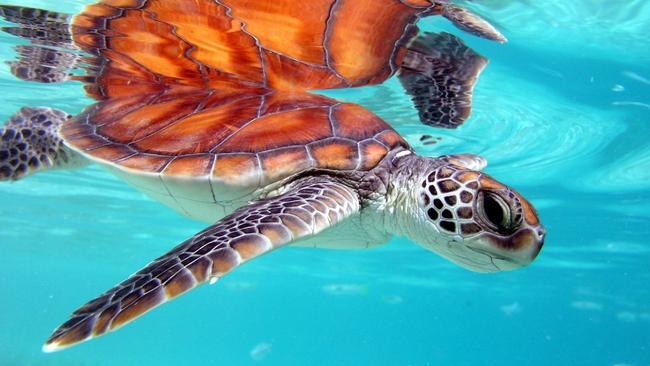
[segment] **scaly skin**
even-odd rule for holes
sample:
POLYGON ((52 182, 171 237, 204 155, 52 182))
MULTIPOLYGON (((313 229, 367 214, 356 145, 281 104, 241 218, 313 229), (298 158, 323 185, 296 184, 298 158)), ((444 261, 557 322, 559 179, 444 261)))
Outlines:
POLYGON ((305 177, 293 183, 290 190, 281 195, 256 201, 240 209, 199 233, 157 259, 124 281, 74 312, 71 319, 56 329, 43 348, 47 352, 55 351, 112 331, 131 321, 157 306, 174 298, 204 283, 218 279, 249 260, 301 238, 312 236, 358 212, 359 208, 359 198, 354 190, 335 179, 326 176, 305 177))
POLYGON ((376 175, 375 182, 391 182, 385 186, 386 193, 385 200, 381 205, 388 208, 384 224, 388 231, 398 235, 404 235, 424 247, 435 252, 465 268, 480 272, 491 272, 515 269, 530 264, 542 248, 545 232, 532 205, 513 189, 498 182, 489 176, 474 169, 481 166, 481 158, 471 155, 444 156, 435 159, 411 154, 400 156, 395 154, 392 158, 388 157, 383 164, 373 171, 376 175))
POLYGON ((86 165, 87 161, 79 155, 68 148, 59 134, 61 127, 71 116, 66 113, 57 109, 47 108, 38 108, 24 107, 10 118, 0 130, 0 181, 21 179, 35 172, 51 169, 68 169, 86 165))

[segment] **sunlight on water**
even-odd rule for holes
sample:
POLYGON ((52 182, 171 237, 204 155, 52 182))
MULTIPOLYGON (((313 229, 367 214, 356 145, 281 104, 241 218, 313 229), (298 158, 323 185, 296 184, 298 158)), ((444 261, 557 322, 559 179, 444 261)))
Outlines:
MULTIPOLYGON (((650 2, 643 0, 591 1, 467 0, 460 2, 494 22, 511 41, 502 46, 465 35, 440 19, 423 19, 420 24, 425 31, 452 31, 491 61, 475 89, 473 118, 457 130, 430 129, 419 124, 415 109, 394 78, 380 86, 325 92, 332 96, 365 105, 397 128, 420 153, 431 156, 460 152, 477 153, 489 159, 488 173, 520 190, 536 205, 549 233, 544 251, 529 269, 489 276, 466 272, 403 239, 370 251, 282 250, 259 259, 223 279, 164 306, 114 334, 60 353, 43 355, 39 348, 52 329, 74 308, 205 226, 180 217, 94 165, 77 171, 47 172, 13 184, 0 184, 0 325, 0 365, 184 365, 188 364, 251 365, 559 365, 650 366, 650 143, 650 2), (435 144, 424 144, 419 138, 430 134, 435 144)), ((17 81, 3 63, 0 67, 1 122, 24 105, 52 106, 77 114, 88 102, 79 83, 44 85, 17 81)), ((32 0, 13 3, 73 13, 90 1, 65 0, 57 2, 32 0)), ((0 34, 0 60, 14 60, 13 45, 24 43, 5 33, 0 34)))

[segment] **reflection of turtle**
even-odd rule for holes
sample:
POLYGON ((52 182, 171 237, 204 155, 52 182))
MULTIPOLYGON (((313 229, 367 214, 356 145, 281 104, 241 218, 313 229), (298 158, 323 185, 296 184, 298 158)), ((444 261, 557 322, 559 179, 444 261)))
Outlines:
POLYGON ((266 2, 243 0, 105 0, 73 18, 63 14, 6 6, 1 8, 5 18, 20 25, 5 30, 30 40, 32 45, 19 47, 21 58, 12 64, 12 73, 26 80, 52 82, 73 79, 85 82, 88 95, 100 101, 74 118, 50 108, 25 108, 12 117, 0 134, 0 176, 11 181, 41 169, 78 166, 83 160, 98 163, 152 197, 190 217, 213 224, 78 310, 48 340, 44 350, 55 350, 106 333, 198 285, 219 278, 247 260, 287 244, 321 247, 368 247, 386 242, 392 234, 403 235, 469 269, 485 272, 512 269, 531 263, 542 245, 544 232, 531 205, 514 191, 479 172, 486 162, 473 154, 429 158, 417 156, 393 129, 365 108, 309 93, 305 90, 357 86, 380 83, 395 72, 414 99, 424 123, 452 127, 461 123, 469 114, 472 85, 486 61, 449 34, 418 34, 414 23, 422 16, 442 13, 464 29, 502 41, 501 35, 475 15, 446 3, 421 0, 374 0, 277 0, 266 2), (77 66, 87 69, 89 76, 72 75, 68 69, 77 66), (92 56, 77 55, 76 49, 92 56))

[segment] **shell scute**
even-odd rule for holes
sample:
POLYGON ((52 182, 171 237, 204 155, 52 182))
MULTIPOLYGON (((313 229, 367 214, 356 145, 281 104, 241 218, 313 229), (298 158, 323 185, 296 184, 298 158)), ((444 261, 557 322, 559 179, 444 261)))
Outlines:
POLYGON ((325 51, 323 45, 329 12, 332 5, 332 0, 289 1, 221 0, 222 4, 230 8, 232 16, 243 21, 247 25, 246 30, 252 34, 269 50, 274 51, 304 62, 316 64, 322 63, 325 58, 325 51), (274 32, 268 32, 271 28, 274 32))
POLYGON ((329 118, 329 108, 313 107, 311 108, 301 108, 259 117, 248 124, 215 150, 215 152, 229 152, 246 151, 255 152, 275 149, 287 146, 304 145, 311 142, 330 137, 332 133, 329 118))
POLYGON ((104 0, 101 2, 112 7, 119 8, 123 8, 127 9, 132 8, 132 9, 141 7, 146 1, 147 0, 104 0))
POLYGON ((381 160, 388 152, 388 150, 386 146, 374 140, 368 140, 360 142, 360 151, 361 163, 358 169, 365 170, 369 170, 376 166, 381 160))
POLYGON ((388 1, 378 5, 376 0, 339 0, 332 20, 335 25, 331 30, 327 43, 332 66, 353 85, 361 85, 384 80, 393 72, 391 63, 398 43, 409 26, 417 21, 416 10, 405 5, 398 1, 388 1))
POLYGON ((114 98, 108 99, 95 105, 98 107, 95 111, 91 113, 87 110, 85 113, 85 118, 92 114, 94 125, 100 127, 120 119, 127 115, 144 107, 150 104, 158 95, 155 94, 138 95, 114 98))
POLYGON ((259 160, 256 154, 221 154, 217 156, 211 175, 217 180, 222 181, 228 184, 236 185, 237 184, 255 186, 259 184, 261 171, 259 160))
POLYGON ((306 170, 314 167, 314 162, 310 159, 305 147, 290 147, 264 152, 259 154, 264 178, 263 184, 280 180, 288 177, 298 172, 306 170))
POLYGON ((119 166, 139 171, 146 172, 157 173, 161 171, 172 159, 172 157, 159 156, 147 154, 138 154, 131 157, 126 158, 119 161, 119 166))
POLYGON ((105 124, 98 128, 98 133, 105 135, 111 136, 113 141, 127 143, 141 139, 158 131, 168 126, 177 120, 193 113, 201 101, 201 96, 189 98, 180 98, 173 100, 156 103, 152 103, 142 106, 123 116, 105 124))
POLYGON ((199 177, 209 175, 214 161, 213 155, 209 154, 202 154, 200 155, 180 157, 175 159, 170 163, 166 167, 162 174, 173 176, 190 176, 199 177))
POLYGON ((92 150, 92 154, 97 157, 109 161, 115 161, 135 154, 135 151, 123 145, 118 145, 113 144, 102 146, 92 150))
POLYGON ((176 121, 172 121, 167 128, 161 129, 140 141, 133 144, 144 151, 162 154, 173 154, 177 155, 209 152, 229 135, 238 130, 245 124, 257 116, 261 96, 255 96, 238 100, 195 113, 176 121))
POLYGON ((266 96, 261 111, 262 115, 292 110, 301 108, 318 107, 330 107, 334 105, 338 102, 330 98, 316 94, 300 92, 282 92, 276 91, 271 94, 266 96))
POLYGON ((108 17, 113 16, 117 13, 117 9, 107 4, 101 3, 97 3, 99 4, 94 4, 86 6, 84 10, 84 13, 91 17, 108 17))
MULTIPOLYGON (((194 47, 177 36, 177 31, 172 23, 166 23, 153 18, 151 13, 138 10, 127 10, 124 16, 111 20, 110 26, 113 31, 126 36, 111 38, 110 47, 112 51, 126 55, 136 63, 145 67, 153 73, 162 76, 182 80, 188 82, 198 82, 203 83, 201 76, 200 66, 188 57, 177 57, 181 55, 185 55, 194 47)), ((147 4, 156 4, 160 1, 151 1, 147 4)))
POLYGON ((274 89, 285 90, 306 90, 318 88, 323 89, 342 87, 346 86, 346 82, 331 69, 323 65, 316 66, 303 63, 279 54, 264 50, 263 55, 267 75, 268 85, 274 89))
POLYGON ((382 132, 377 135, 376 139, 388 147, 393 147, 401 145, 406 147, 407 146, 403 138, 395 131, 391 129, 392 130, 386 130, 382 132))
MULTIPOLYGON (((152 1, 147 9, 156 15, 156 20, 173 26, 175 35, 193 48, 186 54, 197 63, 235 75, 239 75, 242 79, 263 82, 263 72, 258 47, 255 40, 242 30, 244 23, 228 15, 226 7, 218 5, 216 1, 152 1)), ((179 50, 184 50, 179 43, 179 50)))
POLYGON ((386 130, 386 123, 372 112, 365 108, 359 105, 349 103, 345 103, 335 107, 333 111, 332 118, 335 129, 336 136, 348 138, 354 140, 361 140, 370 136, 373 136, 386 130))
MULTIPOLYGON (((109 145, 110 141, 105 138, 95 135, 91 131, 91 133, 87 135, 75 136, 65 135, 67 141, 73 144, 75 148, 79 149, 84 152, 91 154, 93 153, 91 151, 96 149, 102 146, 109 145)), ((101 159, 101 157, 98 158, 101 159)))
POLYGON ((429 8, 433 5, 432 4, 431 0, 400 0, 404 3, 410 6, 416 7, 419 8, 429 8))
POLYGON ((359 152, 357 143, 351 141, 340 139, 334 139, 330 140, 322 141, 308 145, 311 155, 316 161, 317 166, 324 169, 343 170, 353 170, 358 166, 359 160, 359 152))

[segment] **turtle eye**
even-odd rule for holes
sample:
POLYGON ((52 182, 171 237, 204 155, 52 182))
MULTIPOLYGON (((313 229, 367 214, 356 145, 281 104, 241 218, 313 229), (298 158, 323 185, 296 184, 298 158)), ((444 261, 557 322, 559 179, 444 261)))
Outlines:
POLYGON ((491 228, 500 233, 511 233, 516 227, 517 223, 512 208, 503 197, 494 192, 484 191, 479 193, 478 206, 478 211, 482 217, 491 228))

